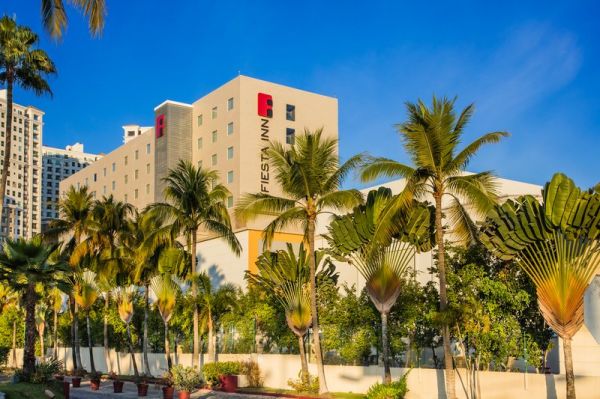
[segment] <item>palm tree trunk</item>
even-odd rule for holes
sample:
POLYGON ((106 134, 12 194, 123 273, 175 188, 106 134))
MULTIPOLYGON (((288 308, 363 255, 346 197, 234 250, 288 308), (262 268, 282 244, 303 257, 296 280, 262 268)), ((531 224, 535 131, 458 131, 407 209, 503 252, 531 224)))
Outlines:
POLYGON ((319 382, 319 394, 324 394, 328 393, 328 389, 325 376, 320 338, 320 332, 318 320, 317 298, 316 283, 315 244, 315 218, 310 216, 308 223, 309 258, 310 274, 310 284, 311 294, 310 292, 312 321, 314 350, 317 367, 319 382))
POLYGON ((381 312, 381 323, 382 345, 383 358, 384 372, 384 383, 388 384, 391 383, 391 374, 389 358, 389 353, 388 330, 388 314, 385 312, 381 312))
POLYGON ((215 362, 216 362, 216 345, 214 345, 214 327, 212 319, 212 316, 209 312, 208 319, 208 347, 209 357, 210 361, 215 362))
POLYGON ((91 331, 89 314, 89 310, 86 315, 87 332, 88 338, 88 347, 89 351, 90 363, 91 373, 95 373, 96 372, 93 354, 93 345, 91 331))
POLYGON ((165 354, 167 363, 168 371, 170 371, 172 367, 172 364, 170 352, 169 331, 168 326, 168 322, 164 320, 164 330, 165 338, 164 342, 165 348, 165 354))
POLYGON ((301 378, 303 378, 308 377, 309 373, 308 368, 308 363, 307 361, 305 348, 304 341, 304 335, 297 335, 300 355, 301 361, 301 378))
POLYGON ((16 320, 14 321, 13 322, 13 336, 12 343, 13 361, 12 365, 14 369, 15 368, 17 367, 17 357, 16 353, 17 339, 17 324, 16 320))
POLYGON ((109 306, 110 300, 109 293, 106 293, 105 298, 104 321, 103 330, 104 350, 107 367, 109 372, 112 373, 113 371, 113 366, 112 362, 110 358, 109 346, 108 333, 108 318, 109 306))
POLYGON ((74 334, 75 354, 77 363, 77 368, 79 369, 83 369, 83 365, 81 359, 80 351, 79 330, 78 307, 77 303, 75 301, 74 308, 74 334))
MULTIPOLYGON (((195 302, 194 306, 193 317, 193 346, 192 367, 196 368, 198 363, 199 351, 199 312, 197 304, 195 302)), ((190 254, 191 258, 191 270, 192 278, 196 273, 196 245, 197 241, 196 234, 195 230, 188 239, 188 250, 190 254)), ((195 280, 192 280, 192 285, 191 289, 194 300, 196 299, 198 292, 198 288, 196 284, 195 280)))
POLYGON ((26 311, 25 324, 25 337, 23 357, 23 371, 27 381, 30 377, 35 371, 35 365, 36 361, 35 354, 36 329, 35 316, 36 299, 37 295, 35 291, 35 285, 31 283, 26 287, 25 300, 25 307, 26 311))
POLYGON ((58 359, 58 330, 57 332, 58 324, 58 313, 56 309, 54 309, 53 320, 53 344, 54 348, 53 349, 53 355, 54 359, 58 359))
MULTIPOLYGON (((445 253, 444 234, 442 220, 442 190, 434 195, 436 208, 435 211, 436 244, 438 249, 438 268, 439 280, 440 310, 442 313, 446 311, 448 303, 447 298, 446 268, 445 265, 445 253)), ((456 399, 455 384, 455 378, 453 366, 453 359, 450 344, 450 336, 449 325, 442 325, 442 333, 444 353, 446 395, 448 399, 456 399)))
MULTIPOLYGON (((4 203, 5 199, 7 179, 10 167, 10 162, 12 146, 13 97, 14 71, 12 68, 7 68, 6 73, 7 101, 6 120, 5 140, 3 164, 0 180, 0 221, 3 214, 4 203)), ((7 231, 7 237, 9 234, 8 229, 7 231)), ((0 222, 0 230, 2 227, 0 222)))
POLYGON ((40 354, 41 352, 40 360, 43 364, 45 360, 45 358, 44 331, 43 329, 40 329, 38 333, 39 334, 40 346, 40 354))
POLYGON ((143 332, 143 363, 144 373, 150 377, 150 369, 148 357, 148 321, 149 299, 149 288, 148 284, 145 284, 145 304, 144 309, 143 332))
POLYGON ((76 350, 75 337, 75 304, 74 299, 71 295, 69 298, 69 310, 71 314, 72 321, 71 326, 71 349, 72 361, 74 370, 78 370, 79 366, 77 362, 76 350))
POLYGON ((134 374, 136 378, 139 377, 139 374, 136 361, 135 358, 134 352, 130 327, 130 323, 126 323, 126 328, 128 339, 128 344, 130 355, 131 355, 132 363, 134 370, 134 374))
POLYGON ((565 366, 566 384, 566 399, 576 399, 575 384, 575 380, 573 367, 572 350, 571 343, 572 345, 572 339, 569 337, 565 337, 563 340, 563 346, 565 366))

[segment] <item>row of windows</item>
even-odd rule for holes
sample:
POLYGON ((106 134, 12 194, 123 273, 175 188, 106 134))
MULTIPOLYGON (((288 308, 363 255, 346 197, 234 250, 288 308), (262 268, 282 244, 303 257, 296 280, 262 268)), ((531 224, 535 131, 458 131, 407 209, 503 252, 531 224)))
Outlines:
MULTIPOLYGON (((232 97, 227 100, 227 111, 230 111, 234 109, 234 98, 232 97)), ((219 107, 215 106, 211 109, 211 119, 216 119, 218 116, 218 108, 219 107)), ((199 114, 197 117, 197 126, 202 126, 203 122, 203 114, 199 114)))

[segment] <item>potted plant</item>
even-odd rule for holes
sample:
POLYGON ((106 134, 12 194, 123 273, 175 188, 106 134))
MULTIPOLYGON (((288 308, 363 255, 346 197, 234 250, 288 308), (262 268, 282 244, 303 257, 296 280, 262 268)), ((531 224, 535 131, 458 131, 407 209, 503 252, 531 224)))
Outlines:
POLYGON ((139 397, 143 397, 147 396, 148 388, 148 384, 146 380, 144 379, 139 379, 137 383, 138 398, 139 397))
POLYGON ((236 362, 223 362, 221 363, 216 363, 220 365, 218 368, 219 370, 219 380, 222 390, 229 393, 233 393, 237 391, 238 385, 238 375, 240 372, 240 363, 236 362))
POLYGON ((163 399, 173 399, 174 395, 173 378, 173 376, 171 372, 166 372, 163 376, 163 382, 165 386, 163 387, 162 388, 163 395, 163 399))
POLYGON ((113 382, 113 392, 116 393, 122 393, 123 389, 124 382, 119 380, 118 376, 115 372, 111 372, 109 373, 109 377, 113 382))
POLYGON ((81 379, 82 375, 85 375, 85 370, 80 369, 76 369, 78 370, 75 370, 72 378, 71 381, 73 388, 79 388, 81 383, 81 379))
POLYGON ((201 384, 202 380, 200 373, 191 367, 186 367, 179 365, 175 365, 171 370, 173 386, 179 391, 178 394, 179 399, 189 399, 192 391, 194 390, 201 384))
POLYGON ((100 386, 101 378, 101 373, 97 372, 90 374, 90 384, 91 390, 95 391, 99 390, 100 386))

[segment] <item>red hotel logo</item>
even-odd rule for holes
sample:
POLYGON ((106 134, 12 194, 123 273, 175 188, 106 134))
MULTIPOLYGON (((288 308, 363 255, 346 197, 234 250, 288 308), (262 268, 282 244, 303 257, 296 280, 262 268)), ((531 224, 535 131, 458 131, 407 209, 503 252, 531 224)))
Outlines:
POLYGON ((165 116, 166 115, 163 114, 156 116, 155 123, 155 137, 158 138, 162 137, 164 134, 164 128, 165 116))
POLYGON ((271 95, 262 93, 258 93, 258 115, 264 117, 268 118, 272 118, 273 114, 273 101, 271 95))

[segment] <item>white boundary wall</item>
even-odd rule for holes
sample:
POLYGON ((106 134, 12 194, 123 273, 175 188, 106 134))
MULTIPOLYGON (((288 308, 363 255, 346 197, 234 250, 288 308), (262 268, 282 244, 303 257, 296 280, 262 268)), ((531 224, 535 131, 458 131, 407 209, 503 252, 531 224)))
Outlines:
MULTIPOLYGON (((486 399, 522 398, 533 399, 564 399, 565 383, 564 375, 549 375, 500 372, 481 372, 480 377, 482 388, 482 396, 486 399)), ((299 355, 258 354, 219 354, 220 361, 253 359, 258 362, 267 387, 288 389, 287 380, 297 378, 300 367, 299 355)), ((334 392, 365 392, 373 384, 382 379, 382 368, 377 366, 325 366, 328 388, 334 392)), ((444 383, 443 371, 431 369, 414 369, 409 373, 408 381, 410 392, 405 399, 427 399, 444 398, 439 393, 444 383)), ((600 376, 576 376, 576 387, 578 399, 600 398, 600 376)), ((110 359, 117 374, 133 374, 130 354, 111 351, 110 359)), ((166 369, 165 354, 149 353, 149 358, 152 374, 159 377, 166 369)), ((103 348, 97 346, 94 350, 94 359, 97 370, 107 371, 103 348)), ((72 368, 70 348, 59 348, 59 358, 63 360, 68 368, 72 368)), ((191 365, 191 354, 177 354, 177 360, 180 364, 191 365)), ((84 368, 89 369, 88 349, 82 346, 81 355, 84 368)), ((392 378, 398 378, 405 373, 406 369, 392 368, 392 378)), ((459 377, 457 380, 457 391, 461 399, 465 398, 459 377)), ((140 372, 142 371, 141 354, 137 353, 136 358, 140 372)), ((17 354, 18 364, 22 358, 22 350, 18 349, 17 354)), ((316 374, 315 364, 309 364, 311 373, 316 374)), ((458 370, 464 380, 465 370, 458 370)), ((12 359, 11 353, 8 360, 12 359)))

